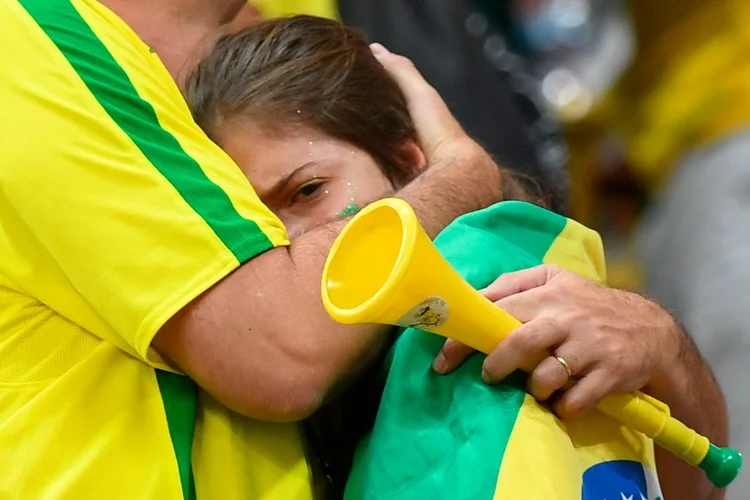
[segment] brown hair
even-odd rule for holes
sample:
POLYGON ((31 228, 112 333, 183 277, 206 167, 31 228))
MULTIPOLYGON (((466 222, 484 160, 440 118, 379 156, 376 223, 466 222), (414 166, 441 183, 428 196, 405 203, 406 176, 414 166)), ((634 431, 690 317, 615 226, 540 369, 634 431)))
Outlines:
POLYGON ((402 155, 404 142, 417 137, 404 97, 399 88, 372 54, 363 34, 336 21, 308 16, 295 16, 269 20, 252 27, 219 39, 214 50, 197 68, 185 85, 186 98, 196 121, 214 141, 221 144, 222 127, 234 120, 250 120, 262 126, 264 130, 277 132, 296 125, 309 126, 340 140, 353 144, 372 156, 389 179, 398 187, 410 179, 413 169, 402 155))

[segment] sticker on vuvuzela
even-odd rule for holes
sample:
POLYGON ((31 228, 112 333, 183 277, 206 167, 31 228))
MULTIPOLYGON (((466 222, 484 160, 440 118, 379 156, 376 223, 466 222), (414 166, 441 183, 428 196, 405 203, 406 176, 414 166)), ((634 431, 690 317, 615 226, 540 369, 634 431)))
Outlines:
POLYGON ((441 298, 435 296, 424 300, 408 312, 399 320, 398 324, 404 327, 428 330, 441 326, 447 321, 449 310, 447 302, 441 298))

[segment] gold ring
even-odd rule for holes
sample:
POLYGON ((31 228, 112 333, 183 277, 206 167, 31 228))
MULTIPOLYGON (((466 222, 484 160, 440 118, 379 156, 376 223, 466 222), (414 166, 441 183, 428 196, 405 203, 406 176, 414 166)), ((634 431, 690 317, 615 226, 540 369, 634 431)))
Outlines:
POLYGON ((564 369, 568 377, 568 378, 572 378, 573 375, 570 367, 564 358, 560 357, 561 356, 556 356, 557 361, 559 362, 564 369))

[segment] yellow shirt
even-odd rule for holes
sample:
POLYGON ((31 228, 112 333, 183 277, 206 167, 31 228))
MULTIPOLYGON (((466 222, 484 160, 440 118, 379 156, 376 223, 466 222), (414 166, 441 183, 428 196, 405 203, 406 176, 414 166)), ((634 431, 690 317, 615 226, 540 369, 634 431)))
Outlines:
POLYGON ((247 260, 275 246, 289 244, 282 224, 262 205, 241 171, 194 123, 178 88, 160 61, 121 19, 94 0, 0 0, 0 267, 0 499, 292 499, 312 496, 297 426, 261 423, 232 413, 199 390, 189 378, 171 372, 149 347, 154 335, 170 316, 247 260))
POLYGON ((303 14, 334 19, 338 19, 338 4, 337 0, 250 0, 250 3, 257 7, 264 18, 269 18, 299 14, 303 14))
POLYGON ((750 124, 750 59, 746 56, 750 50, 750 3, 746 0, 664 0, 657 2, 649 0, 630 0, 638 42, 638 56, 613 93, 615 114, 611 117, 623 130, 634 167, 656 190, 670 173, 681 156, 693 149, 723 137, 750 124))

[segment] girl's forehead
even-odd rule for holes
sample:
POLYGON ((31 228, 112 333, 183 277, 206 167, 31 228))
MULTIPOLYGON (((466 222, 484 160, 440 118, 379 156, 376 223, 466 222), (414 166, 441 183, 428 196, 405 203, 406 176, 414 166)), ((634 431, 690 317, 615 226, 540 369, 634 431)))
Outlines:
POLYGON ((359 167, 363 161, 369 163, 373 161, 370 156, 352 144, 336 139, 310 127, 297 127, 287 132, 269 133, 260 126, 236 125, 225 129, 221 145, 251 181, 260 197, 275 190, 279 182, 302 171, 306 176, 321 175, 331 175, 342 170, 353 171, 359 167))

